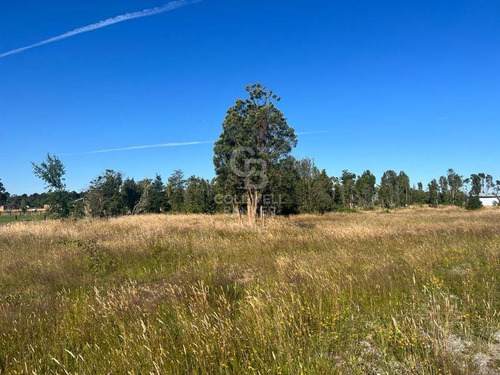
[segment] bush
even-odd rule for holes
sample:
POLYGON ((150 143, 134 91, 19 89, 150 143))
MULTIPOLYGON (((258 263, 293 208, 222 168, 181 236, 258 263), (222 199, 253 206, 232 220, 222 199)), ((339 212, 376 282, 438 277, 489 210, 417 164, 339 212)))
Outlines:
POLYGON ((466 209, 471 210, 475 210, 479 209, 483 207, 482 203, 478 196, 469 196, 468 201, 467 199, 466 209))

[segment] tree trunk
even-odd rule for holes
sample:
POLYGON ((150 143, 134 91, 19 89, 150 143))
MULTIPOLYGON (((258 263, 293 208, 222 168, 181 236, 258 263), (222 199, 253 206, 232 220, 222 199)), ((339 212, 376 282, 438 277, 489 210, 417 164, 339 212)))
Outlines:
POLYGON ((253 191, 249 189, 248 191, 247 189, 247 215, 249 222, 250 225, 254 225, 256 221, 259 194, 258 190, 253 191))
POLYGON ((241 226, 242 224, 242 218, 240 204, 238 200, 238 197, 235 197, 234 204, 234 210, 237 212, 240 224, 241 226))

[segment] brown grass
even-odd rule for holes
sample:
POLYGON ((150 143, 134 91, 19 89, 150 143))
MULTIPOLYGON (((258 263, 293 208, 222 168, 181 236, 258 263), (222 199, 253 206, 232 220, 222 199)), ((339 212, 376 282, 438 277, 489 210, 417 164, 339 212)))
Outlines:
POLYGON ((307 215, 273 219, 263 228, 242 228, 232 216, 160 215, 124 217, 110 220, 54 221, 12 224, 0 227, 0 373, 155 374, 329 373, 494 374, 500 363, 500 235, 500 210, 469 212, 457 209, 416 209, 389 212, 367 212, 352 214, 307 215))

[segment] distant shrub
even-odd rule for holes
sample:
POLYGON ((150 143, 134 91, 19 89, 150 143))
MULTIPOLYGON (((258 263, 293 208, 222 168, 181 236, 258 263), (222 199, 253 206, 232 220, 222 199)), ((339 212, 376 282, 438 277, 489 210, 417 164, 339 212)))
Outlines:
POLYGON ((350 208, 342 206, 339 206, 333 210, 334 212, 345 213, 357 213, 359 212, 355 209, 350 208))
POLYGON ((467 201, 466 208, 466 209, 471 210, 475 210, 479 209, 483 207, 483 205, 481 201, 478 196, 470 196, 467 201))

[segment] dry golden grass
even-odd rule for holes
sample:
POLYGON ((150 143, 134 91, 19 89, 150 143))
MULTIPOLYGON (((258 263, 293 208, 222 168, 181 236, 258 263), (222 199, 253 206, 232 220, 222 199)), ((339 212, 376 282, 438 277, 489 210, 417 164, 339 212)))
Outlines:
POLYGON ((241 374, 245 373, 276 374, 376 373, 397 374, 494 374, 500 372, 500 210, 465 211, 457 209, 415 209, 390 212, 367 212, 352 214, 307 215, 270 220, 264 228, 242 228, 233 216, 159 215, 124 217, 108 220, 54 221, 0 225, 0 373, 149 374, 241 374))

